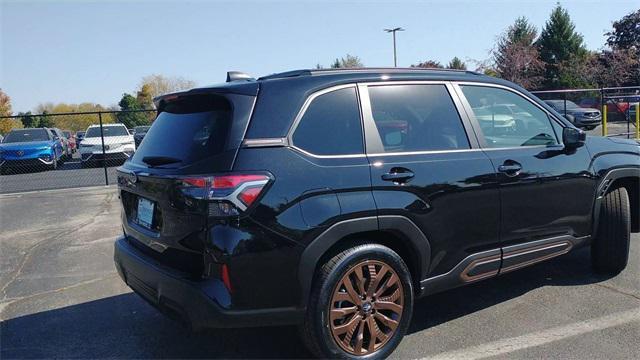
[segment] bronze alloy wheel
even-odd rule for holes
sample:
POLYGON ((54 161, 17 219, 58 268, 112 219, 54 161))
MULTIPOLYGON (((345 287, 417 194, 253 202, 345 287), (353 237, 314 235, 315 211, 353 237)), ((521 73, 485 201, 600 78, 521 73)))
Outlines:
POLYGON ((352 355, 360 356, 370 354, 382 348, 394 335, 400 323, 404 304, 404 293, 400 279, 395 271, 388 265, 378 260, 365 260, 352 267, 340 280, 334 290, 328 311, 330 329, 334 339, 341 349, 352 355))

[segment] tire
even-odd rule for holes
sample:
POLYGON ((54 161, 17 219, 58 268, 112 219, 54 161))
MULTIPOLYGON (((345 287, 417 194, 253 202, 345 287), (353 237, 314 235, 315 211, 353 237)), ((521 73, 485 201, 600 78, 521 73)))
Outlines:
POLYGON ((399 255, 387 247, 377 244, 361 244, 340 252, 320 266, 315 276, 304 322, 300 329, 301 337, 311 352, 320 358, 365 359, 380 359, 388 357, 396 348, 406 332, 411 320, 413 301, 413 290, 411 276, 405 263, 399 255), (353 293, 365 294, 365 299, 358 298, 360 303, 356 305, 353 297, 347 293, 344 279, 357 279, 360 274, 363 286, 353 285, 359 283, 348 280, 352 285, 353 293), (379 274, 385 272, 376 287, 378 290, 372 288, 373 297, 367 291, 374 280, 371 275, 370 266, 379 274), (331 308, 357 309, 330 320, 331 308), (370 347, 372 335, 369 331, 370 327, 377 331, 373 341, 373 348, 370 347), (358 339, 360 339, 362 349, 358 349, 358 339), (388 323, 386 319, 398 320, 388 323))
POLYGON ((629 255, 631 222, 630 215, 630 207, 628 193, 624 187, 619 187, 606 194, 603 198, 600 211, 598 229, 596 237, 592 243, 591 248, 591 254, 592 264, 595 272, 610 275, 615 275, 624 270, 627 264, 629 255))
POLYGON ((53 162, 50 166, 49 164, 48 170, 57 170, 58 166, 58 161, 54 156, 53 162))

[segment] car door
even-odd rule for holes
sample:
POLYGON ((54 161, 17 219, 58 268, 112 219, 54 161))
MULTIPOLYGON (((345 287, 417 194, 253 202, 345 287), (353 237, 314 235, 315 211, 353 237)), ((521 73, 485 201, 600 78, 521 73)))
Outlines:
POLYGON ((495 173, 490 160, 478 147, 477 141, 465 117, 460 115, 456 96, 451 93, 450 85, 445 82, 404 82, 359 84, 363 108, 367 153, 370 165, 374 197, 378 210, 380 227, 384 229, 386 220, 395 216, 407 217, 423 232, 431 247, 429 278, 448 272, 471 255, 492 249, 490 270, 482 275, 496 274, 499 266, 499 198, 495 173))
POLYGON ((521 93, 509 88, 496 85, 479 85, 475 83, 462 83, 455 86, 476 130, 480 144, 493 163, 496 170, 500 186, 501 208, 501 223, 500 236, 504 246, 531 242, 536 240, 567 236, 579 238, 590 234, 591 215, 595 189, 593 179, 589 171, 590 155, 585 147, 569 150, 565 149, 561 142, 562 125, 542 107, 521 93), (492 117, 495 106, 506 106, 512 109, 511 119, 497 124, 492 117))

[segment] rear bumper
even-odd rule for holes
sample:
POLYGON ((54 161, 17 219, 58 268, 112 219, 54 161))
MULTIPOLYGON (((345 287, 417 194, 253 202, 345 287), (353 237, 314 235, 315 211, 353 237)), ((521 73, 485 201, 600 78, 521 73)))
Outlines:
POLYGON ((296 324, 302 321, 303 312, 299 309, 291 308, 256 309, 248 310, 233 310, 226 308, 221 305, 230 306, 230 296, 220 279, 211 279, 196 281, 185 278, 179 273, 156 263, 129 244, 125 237, 120 237, 115 244, 114 260, 120 277, 139 295, 152 305, 168 316, 181 320, 195 330, 206 328, 228 328, 296 324))

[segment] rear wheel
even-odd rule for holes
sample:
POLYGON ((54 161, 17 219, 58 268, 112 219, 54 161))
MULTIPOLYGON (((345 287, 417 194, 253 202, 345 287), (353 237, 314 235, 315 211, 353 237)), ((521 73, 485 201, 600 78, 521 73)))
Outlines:
POLYGON ((370 359, 385 358, 390 355, 400 342, 408 327, 411 318, 413 302, 413 290, 409 271, 400 256, 388 248, 377 244, 364 244, 342 251, 323 264, 316 275, 304 325, 301 329, 302 337, 311 351, 317 356, 323 358, 363 358, 370 359))
POLYGON ((591 257, 594 270, 599 273, 614 275, 620 273, 626 266, 628 261, 630 242, 631 219, 630 218, 630 207, 628 194, 624 186, 613 190, 604 196, 600 209, 598 229, 596 237, 592 243, 591 250, 591 257))

